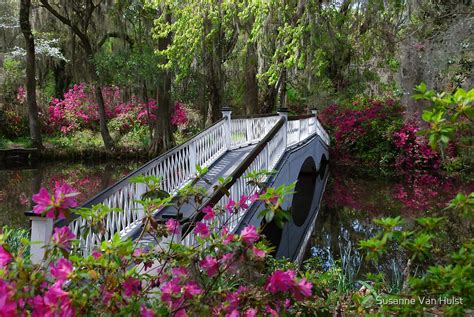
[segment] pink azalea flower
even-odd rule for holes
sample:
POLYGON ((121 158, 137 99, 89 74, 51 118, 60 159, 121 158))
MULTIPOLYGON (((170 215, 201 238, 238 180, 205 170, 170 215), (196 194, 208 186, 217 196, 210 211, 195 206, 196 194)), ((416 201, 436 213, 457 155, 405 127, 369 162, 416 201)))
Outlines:
POLYGON ((185 276, 189 273, 187 268, 183 267, 176 267, 171 269, 173 277, 181 277, 185 276))
POLYGON ((100 251, 96 250, 95 249, 92 253, 92 256, 96 259, 100 258, 102 255, 102 253, 100 251))
POLYGON ((180 230, 180 226, 179 221, 173 218, 171 218, 167 220, 165 225, 166 225, 167 230, 169 234, 178 234, 180 230))
POLYGON ((255 317, 257 314, 257 310, 254 308, 250 308, 248 309, 244 312, 243 317, 255 317))
POLYGON ((241 231, 240 235, 243 241, 249 245, 253 244, 255 242, 259 239, 259 235, 255 227, 251 225, 246 227, 241 231))
POLYGON ((266 252, 265 251, 260 249, 256 247, 253 247, 252 250, 253 254, 257 257, 260 258, 264 258, 266 254, 266 252))
POLYGON ((185 309, 183 308, 179 310, 174 314, 174 317, 188 317, 188 315, 185 309))
POLYGON ((123 284, 124 294, 126 297, 130 297, 137 294, 141 291, 141 284, 140 280, 132 277, 128 277, 123 284))
POLYGON ((194 231, 194 233, 198 234, 202 237, 208 237, 210 234, 208 227, 204 223, 200 222, 197 222, 194 231))
POLYGON ((166 303, 170 306, 177 305, 177 303, 174 298, 174 296, 181 293, 181 286, 179 285, 180 279, 178 278, 174 278, 167 282, 162 284, 161 287, 161 300, 166 303))
POLYGON ((247 203, 246 204, 248 197, 246 195, 242 195, 239 201, 239 204, 240 208, 244 209, 248 209, 248 207, 249 207, 247 203))
POLYGON ((312 293, 311 290, 313 285, 305 279, 303 278, 298 282, 296 282, 292 288, 292 292, 297 300, 303 300, 304 297, 310 297, 312 293))
POLYGON ((227 253, 223 255, 221 259, 221 262, 224 263, 231 262, 229 261, 233 258, 233 254, 231 253, 227 253))
POLYGON ((153 317, 155 316, 155 312, 151 309, 147 308, 145 305, 141 305, 140 310, 140 316, 143 317, 153 317))
POLYGON ((194 296, 202 293, 203 291, 196 282, 192 281, 189 281, 184 287, 184 295, 186 298, 190 298, 194 296))
POLYGON ((73 267, 72 262, 64 258, 60 258, 62 259, 59 259, 56 265, 51 264, 50 267, 50 271, 52 276, 56 278, 58 280, 63 281, 67 279, 71 273, 73 269, 73 267))
POLYGON ((44 306, 41 305, 40 301, 41 297, 35 301, 35 307, 38 303, 41 309, 46 309, 49 314, 51 314, 46 316, 71 316, 75 315, 75 313, 71 301, 69 297, 69 293, 65 291, 61 288, 62 284, 61 282, 55 282, 47 291, 42 298, 44 306))
POLYGON ((265 309, 268 314, 268 316, 277 317, 279 316, 277 311, 268 305, 267 304, 265 309))
POLYGON ((46 217, 51 218, 56 218, 62 219, 66 217, 64 211, 71 208, 77 207, 77 202, 75 196, 79 195, 72 187, 65 183, 61 184, 57 183, 54 190, 54 195, 50 195, 46 188, 42 187, 37 194, 33 195, 32 199, 36 204, 33 209, 33 212, 37 214, 42 214, 46 213, 46 217))
POLYGON ((219 266, 218 262, 214 257, 210 256, 206 256, 204 259, 199 262, 200 267, 205 270, 206 270, 209 277, 211 277, 215 275, 218 271, 219 270, 219 266))
POLYGON ((287 271, 275 270, 267 280, 265 287, 265 289, 273 293, 279 292, 284 292, 290 289, 294 284, 295 273, 292 269, 287 271))
POLYGON ((9 264, 10 262, 13 258, 11 254, 7 251, 6 251, 4 247, 0 245, 0 268, 2 268, 9 264))
POLYGON ((252 203, 259 199, 259 194, 256 192, 254 193, 248 197, 249 201, 252 203))
POLYGON ((0 316, 14 316, 16 315, 17 303, 13 297, 15 294, 15 289, 14 285, 9 284, 3 280, 1 278, 0 280, 0 316))
POLYGON ((54 228, 54 232, 52 238, 52 242, 59 247, 65 250, 69 251, 71 248, 71 240, 76 238, 74 237, 76 237, 67 226, 63 226, 65 227, 58 228, 54 228))
POLYGON ((230 213, 232 213, 234 209, 236 204, 235 201, 234 202, 232 198, 229 198, 229 200, 227 204, 225 205, 225 209, 230 213))
POLYGON ((240 317, 240 316, 239 312, 235 309, 231 311, 231 313, 225 315, 225 317, 240 317))
POLYGON ((215 213, 212 207, 210 206, 206 206, 202 211, 205 215, 203 219, 206 220, 210 220, 214 219, 215 215, 215 213))

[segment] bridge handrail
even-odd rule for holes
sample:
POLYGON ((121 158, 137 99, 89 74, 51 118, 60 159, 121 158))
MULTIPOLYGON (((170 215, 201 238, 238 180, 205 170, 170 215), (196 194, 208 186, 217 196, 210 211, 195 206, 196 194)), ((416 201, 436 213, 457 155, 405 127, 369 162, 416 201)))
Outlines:
POLYGON ((275 114, 271 115, 267 115, 243 118, 237 118, 233 117, 231 127, 231 134, 230 145, 232 149, 241 147, 256 143, 260 141, 270 130, 278 120, 279 116, 275 114))
MULTIPOLYGON (((284 124, 285 120, 281 116, 273 127, 238 166, 230 176, 232 180, 224 186, 230 193, 230 197, 226 196, 222 190, 218 190, 207 200, 203 203, 203 207, 210 205, 214 206, 219 205, 224 206, 228 203, 230 198, 237 202, 239 201, 242 195, 250 196, 258 189, 248 184, 244 176, 250 172, 257 170, 272 170, 276 165, 283 154, 286 150, 285 137, 286 128, 284 124)), ((245 214, 245 210, 239 210, 238 213, 231 214, 227 213, 221 214, 218 219, 218 225, 223 225, 225 222, 229 231, 235 230, 239 222, 245 214)), ((189 221, 191 225, 183 235, 182 243, 186 245, 193 245, 196 241, 194 233, 192 233, 192 226, 195 222, 203 219, 203 214, 199 212, 189 221)))
MULTIPOLYGON (((123 237, 141 224, 144 213, 140 205, 136 202, 146 191, 145 184, 129 182, 131 178, 141 175, 150 175, 161 176, 161 188, 172 194, 192 178, 196 164, 203 166, 209 166, 228 150, 225 140, 225 126, 226 120, 221 119, 184 143, 173 148, 161 155, 151 160, 140 168, 120 180, 84 203, 79 207, 89 207, 102 203, 111 208, 119 208, 123 211, 109 213, 105 221, 106 234, 89 233, 85 238, 82 234, 86 220, 76 214, 68 219, 59 220, 54 223, 55 227, 69 226, 71 230, 78 238, 80 242, 80 248, 86 253, 91 252, 93 247, 111 238, 116 231, 123 237)), ((37 216, 28 211, 27 216, 37 216)))

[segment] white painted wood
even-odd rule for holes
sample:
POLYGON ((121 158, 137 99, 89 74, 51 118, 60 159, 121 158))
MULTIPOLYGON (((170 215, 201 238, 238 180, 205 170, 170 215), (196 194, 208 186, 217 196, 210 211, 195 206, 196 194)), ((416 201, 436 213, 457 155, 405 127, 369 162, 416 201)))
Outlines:
POLYGON ((37 264, 41 262, 44 257, 45 251, 44 247, 49 244, 52 236, 53 228, 53 219, 40 216, 30 216, 31 224, 31 244, 30 249, 31 259, 32 263, 37 264))

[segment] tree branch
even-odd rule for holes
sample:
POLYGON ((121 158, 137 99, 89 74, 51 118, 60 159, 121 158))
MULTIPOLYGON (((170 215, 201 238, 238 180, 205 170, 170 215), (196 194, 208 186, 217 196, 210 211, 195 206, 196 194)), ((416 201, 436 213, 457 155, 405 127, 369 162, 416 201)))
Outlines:
POLYGON ((110 32, 106 34, 105 34, 98 43, 97 48, 102 47, 109 38, 119 38, 128 43, 130 46, 132 48, 134 44, 133 40, 128 34, 117 32, 110 32))

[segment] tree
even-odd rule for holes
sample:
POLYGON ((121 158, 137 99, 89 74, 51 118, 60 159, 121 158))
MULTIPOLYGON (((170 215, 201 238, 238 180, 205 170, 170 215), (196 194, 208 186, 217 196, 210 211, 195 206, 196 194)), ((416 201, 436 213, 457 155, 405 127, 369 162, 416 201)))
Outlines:
MULTIPOLYGON (((157 98, 158 102, 157 115, 156 114, 157 119, 153 127, 153 137, 150 149, 150 153, 155 155, 168 149, 174 145, 174 139, 170 123, 171 113, 171 85, 172 79, 170 70, 165 69, 162 74, 162 78, 158 82, 157 98)), ((161 37, 158 42, 158 51, 165 51, 172 42, 172 34, 168 33, 165 37, 161 37)), ((171 15, 168 8, 165 6, 160 14, 165 17, 167 23, 171 23, 171 15)))
POLYGON ((113 141, 108 130, 104 99, 102 93, 102 86, 93 62, 95 54, 108 37, 118 37, 127 40, 127 35, 120 32, 113 32, 105 34, 102 38, 95 38, 95 43, 93 37, 91 36, 94 32, 90 30, 94 12, 99 9, 103 1, 84 0, 62 1, 52 4, 47 0, 39 0, 45 9, 46 9, 60 21, 71 29, 75 36, 77 36, 87 57, 87 72, 94 84, 95 92, 98 108, 100 123, 100 130, 105 147, 108 149, 113 149, 113 141), (63 15, 59 12, 65 12, 63 15))
POLYGON ((21 30, 24 36, 26 45, 26 82, 27 98, 28 112, 30 136, 32 140, 32 145, 40 150, 43 149, 42 141, 38 119, 38 108, 36 98, 36 82, 35 75, 36 77, 35 60, 35 45, 30 22, 31 0, 21 0, 20 7, 19 19, 21 30))
POLYGON ((230 56, 238 39, 238 7, 239 1, 221 0, 217 1, 211 0, 203 1, 192 0, 184 2, 164 1, 173 15, 173 20, 168 21, 162 16, 156 20, 158 38, 166 38, 169 33, 173 33, 173 40, 166 50, 160 51, 161 55, 166 56, 167 60, 166 68, 174 69, 178 75, 179 80, 187 77, 194 65, 203 65, 209 104, 211 109, 211 118, 213 122, 217 121, 221 116, 220 110, 224 102, 224 94, 225 76, 223 66, 225 62, 230 56))

